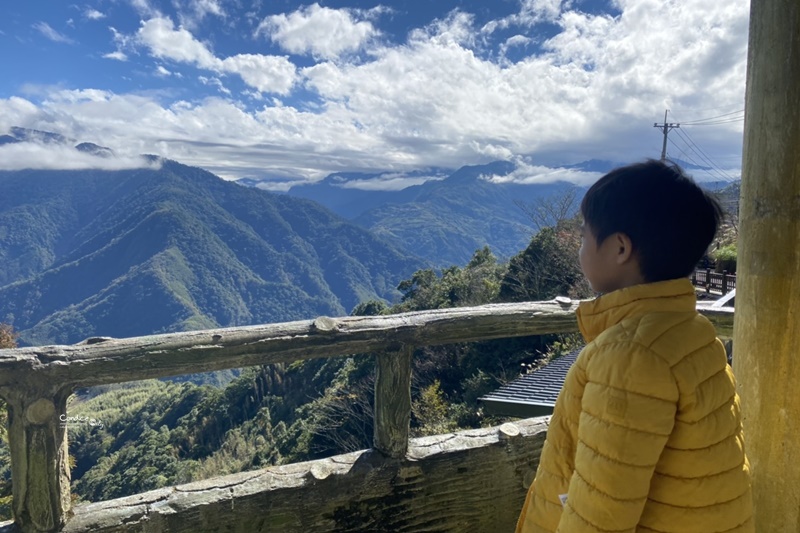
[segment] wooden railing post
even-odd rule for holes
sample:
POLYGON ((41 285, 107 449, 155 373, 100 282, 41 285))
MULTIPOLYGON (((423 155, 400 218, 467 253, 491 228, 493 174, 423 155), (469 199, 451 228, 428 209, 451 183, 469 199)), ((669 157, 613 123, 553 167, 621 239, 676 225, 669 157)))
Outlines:
POLYGON ((747 73, 737 270, 736 314, 734 367, 738 380, 747 452, 751 466, 754 501, 754 530, 761 532, 798 532, 800 528, 800 447, 796 436, 800 434, 800 397, 797 393, 800 371, 797 359, 800 342, 800 290, 800 153, 800 107, 789 103, 800 101, 800 4, 795 0, 751 1, 747 73))
MULTIPOLYGON (((0 394, 9 406, 9 444, 12 459, 14 530, 37 533, 59 531, 71 517, 66 408, 67 399, 75 388, 259 365, 301 361, 359 353, 380 353, 376 360, 374 439, 373 447, 389 457, 401 458, 408 454, 411 412, 411 372, 414 347, 578 331, 575 310, 579 302, 560 299, 547 302, 530 302, 420 311, 384 316, 331 318, 232 328, 174 333, 124 339, 93 338, 75 345, 0 349, 0 394)), ((698 310, 710 319, 721 336, 731 336, 734 310, 698 304, 698 310)))
POLYGON ((705 285, 706 293, 710 293, 711 289, 711 272, 710 268, 706 268, 706 281, 705 285))
POLYGON ((65 524, 71 506, 66 423, 66 405, 70 391, 66 390, 51 394, 42 392, 43 387, 20 387, 10 391, 4 391, 8 406, 8 436, 11 459, 13 511, 15 523, 22 532, 52 532, 60 530, 65 524))
POLYGON ((374 439, 373 447, 388 456, 394 458, 400 458, 405 457, 408 447, 411 407, 411 364, 414 347, 409 345, 404 345, 398 350, 379 354, 376 361, 374 439))
POLYGON ((726 270, 723 270, 722 275, 722 293, 723 295, 727 294, 728 290, 728 274, 726 270))

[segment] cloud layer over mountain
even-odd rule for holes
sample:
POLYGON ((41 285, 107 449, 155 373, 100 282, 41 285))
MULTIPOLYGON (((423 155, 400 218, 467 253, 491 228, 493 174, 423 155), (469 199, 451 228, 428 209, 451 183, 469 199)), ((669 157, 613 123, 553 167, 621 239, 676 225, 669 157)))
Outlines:
MULTIPOLYGON (((593 158, 623 161, 660 156, 662 134, 652 126, 670 109, 669 122, 688 122, 719 116, 731 119, 670 132, 669 155, 736 175, 740 164, 749 3, 745 1, 697 0, 662 2, 647 0, 590 1, 524 0, 517 3, 476 3, 471 11, 450 1, 413 9, 404 4, 371 4, 359 1, 341 8, 312 4, 276 11, 274 6, 245 8, 220 0, 166 2, 131 0, 114 4, 91 2, 68 22, 35 18, 29 28, 0 29, 0 45, 24 37, 32 48, 37 39, 46 41, 53 54, 82 48, 92 69, 107 68, 117 78, 89 75, 79 69, 67 79, 26 80, 21 65, 11 63, 12 80, 0 84, 0 134, 15 125, 57 132, 107 146, 122 156, 152 153, 206 168, 226 178, 271 178, 277 190, 299 180, 314 180, 337 171, 405 171, 429 167, 456 167, 502 159, 523 158, 532 166, 546 169, 593 158)), ((27 163, 7 145, 0 147, 6 168, 27 163)))

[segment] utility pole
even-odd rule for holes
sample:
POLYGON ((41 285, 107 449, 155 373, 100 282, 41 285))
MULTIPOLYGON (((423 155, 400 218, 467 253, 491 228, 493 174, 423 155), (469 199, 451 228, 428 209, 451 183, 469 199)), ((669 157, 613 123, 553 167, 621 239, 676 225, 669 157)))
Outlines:
POLYGON ((665 161, 666 157, 666 153, 668 132, 672 129, 681 127, 679 123, 668 123, 667 118, 668 110, 665 110, 664 124, 654 123, 654 127, 662 129, 663 133, 663 144, 661 156, 661 161, 665 161))

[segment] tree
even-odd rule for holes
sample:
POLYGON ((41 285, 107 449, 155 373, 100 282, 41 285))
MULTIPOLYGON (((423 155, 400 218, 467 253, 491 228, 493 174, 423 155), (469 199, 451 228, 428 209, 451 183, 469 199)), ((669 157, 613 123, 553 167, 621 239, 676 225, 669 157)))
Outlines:
POLYGON ((526 249, 511 259, 506 274, 502 280, 499 292, 499 300, 505 302, 534 301, 548 300, 560 295, 576 298, 589 297, 591 291, 580 268, 578 257, 580 242, 578 234, 578 223, 575 218, 570 221, 562 221, 559 227, 547 227, 541 230, 535 235, 526 249))
POLYGON ((451 266, 442 270, 439 277, 433 269, 419 270, 413 274, 411 279, 402 281, 398 286, 398 290, 404 293, 400 304, 392 308, 392 312, 396 312, 478 305, 488 303, 496 299, 505 267, 499 264, 487 245, 486 246, 477 250, 466 267, 451 266))
POLYGON ((374 357, 361 355, 346 358, 322 395, 298 409, 302 414, 291 429, 296 434, 295 460, 305 460, 365 449, 371 447, 374 430, 374 357))
POLYGON ((735 245, 738 238, 740 182, 735 182, 716 192, 714 195, 720 204, 723 210, 723 218, 721 226, 718 231, 716 242, 718 246, 735 245))
POLYGON ((375 316, 385 314, 389 308, 385 302, 381 300, 368 300, 370 301, 363 302, 357 305, 351 312, 351 316, 375 316))
POLYGON ((556 193, 545 197, 539 197, 528 203, 518 200, 514 202, 528 217, 538 231, 548 227, 558 227, 563 223, 575 219, 578 214, 580 205, 578 188, 574 186, 569 186, 556 193))
POLYGON ((441 389, 441 383, 435 379, 431 384, 421 390, 419 395, 412 405, 412 411, 416 424, 412 431, 416 436, 425 436, 451 432, 457 430, 457 425, 451 415, 452 403, 446 399, 441 389))
POLYGON ((517 206, 524 211, 538 230, 527 248, 511 259, 499 290, 499 300, 506 302, 548 300, 560 295, 581 298, 592 294, 579 265, 578 256, 580 245, 580 204, 579 189, 574 186, 568 186, 549 196, 538 198, 531 203, 516 202, 517 206))

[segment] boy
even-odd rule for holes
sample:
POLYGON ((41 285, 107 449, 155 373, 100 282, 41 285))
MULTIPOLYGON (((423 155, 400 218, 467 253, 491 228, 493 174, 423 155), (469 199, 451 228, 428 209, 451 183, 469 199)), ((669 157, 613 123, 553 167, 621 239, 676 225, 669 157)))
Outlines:
POLYGON ((534 482, 530 487, 517 527, 517 533, 560 532, 753 533, 751 483, 744 448, 738 398, 725 350, 709 320, 696 312, 695 290, 688 278, 715 235, 722 216, 720 206, 677 167, 653 160, 612 170, 590 188, 581 204, 583 220, 580 266, 599 298, 581 304, 577 312, 580 329, 588 343, 570 370, 556 404, 534 482))

